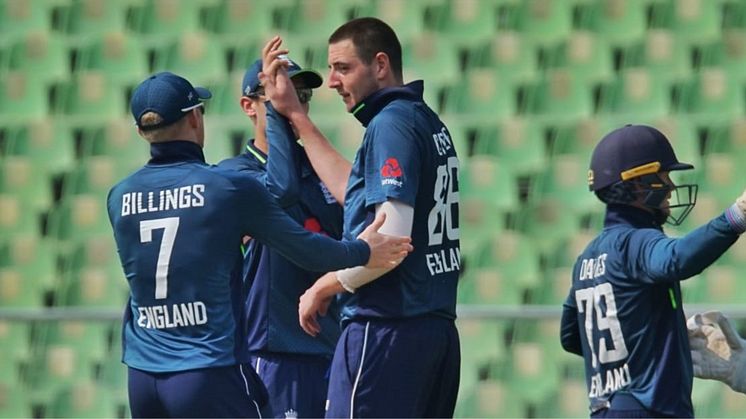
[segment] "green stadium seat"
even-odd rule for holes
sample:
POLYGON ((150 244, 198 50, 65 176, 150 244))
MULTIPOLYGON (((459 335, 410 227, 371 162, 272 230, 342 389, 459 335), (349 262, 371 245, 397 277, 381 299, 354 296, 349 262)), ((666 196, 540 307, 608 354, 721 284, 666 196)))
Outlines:
POLYGON ((216 0, 193 0, 189 1, 169 0, 144 0, 144 4, 132 9, 137 26, 136 31, 140 33, 142 42, 150 48, 156 48, 171 44, 178 39, 185 33, 192 33, 213 27, 212 22, 203 21, 203 16, 210 16, 208 10, 216 4, 216 0))
POLYGON ((743 85, 746 81, 746 74, 744 74, 743 69, 746 64, 746 28, 741 27, 735 28, 724 29, 721 38, 701 48, 702 54, 701 63, 703 67, 713 67, 720 68, 727 73, 730 78, 736 81, 739 85, 743 85))
POLYGON ((746 291, 746 287, 739 277, 739 269, 735 266, 721 264, 711 266, 702 274, 705 279, 705 290, 708 302, 720 304, 739 304, 743 301, 742 297, 746 291))
POLYGON ((569 1, 533 0, 527 0, 519 3, 516 12, 516 26, 518 31, 529 40, 545 46, 551 46, 568 37, 572 30, 573 23, 574 3, 569 1))
POLYGON ((693 76, 692 80, 685 85, 682 96, 680 109, 691 119, 697 122, 712 124, 717 123, 723 123, 744 114, 745 110, 742 85, 722 68, 708 67, 693 76))
POLYGON ((575 378, 571 379, 563 379, 552 396, 547 398, 537 409, 537 417, 572 418, 587 417, 590 413, 587 387, 584 380, 575 378))
POLYGON ((8 238, 7 244, 8 260, 10 266, 25 278, 31 278, 39 293, 51 288, 59 278, 58 269, 57 250, 53 241, 35 234, 20 234, 8 238))
POLYGON ((21 269, 14 267, 2 267, 0 270, 0 306, 8 308, 38 308, 43 306, 43 296, 39 286, 37 286, 36 278, 24 275, 24 273, 21 269))
POLYGON ((4 221, 0 221, 0 225, 5 226, 9 228, 13 226, 17 227, 17 231, 38 231, 35 221, 31 216, 35 213, 39 213, 49 208, 52 204, 53 196, 51 177, 43 171, 36 172, 35 166, 36 160, 26 156, 7 156, 0 161, 0 194, 7 199, 12 198, 12 200, 3 202, 9 212, 3 217, 4 221), (24 214, 15 214, 12 208, 18 205, 24 214))
POLYGON ((559 385, 559 374, 552 351, 545 347, 541 343, 529 341, 520 341, 513 343, 509 351, 509 361, 510 369, 507 381, 516 397, 513 402, 522 402, 527 405, 537 405, 550 396, 559 385))
POLYGON ((84 127, 97 126, 104 120, 122 117, 128 114, 129 106, 125 87, 113 84, 105 72, 91 70, 77 73, 65 87, 62 100, 64 112, 71 125, 84 127))
MULTIPOLYGON (((107 391, 111 396, 114 402, 119 408, 127 413, 129 406, 127 382, 128 382, 128 367, 121 362, 122 356, 120 348, 121 344, 120 339, 116 338, 111 350, 107 354, 104 362, 102 363, 98 381, 107 391)), ((131 415, 124 414, 117 417, 131 417, 131 415)), ((113 336, 118 336, 117 331, 115 331, 113 336)), ((119 330, 120 335, 122 330, 119 330)))
POLYGON ((550 154, 555 155, 571 154, 585 160, 589 163, 592 152, 598 142, 608 133, 615 129, 624 125, 627 121, 621 122, 617 121, 613 116, 610 117, 602 115, 592 115, 592 116, 553 127, 548 131, 550 154))
POLYGON ((402 55, 405 82, 417 79, 424 79, 428 86, 434 83, 439 84, 454 83, 460 81, 461 75, 459 64, 459 51, 450 39, 437 33, 429 32, 422 32, 407 40, 402 41, 402 55))
POLYGON ((688 118, 682 117, 664 117, 649 122, 648 124, 657 128, 668 138, 673 148, 678 159, 695 165, 695 170, 676 174, 686 177, 690 177, 698 175, 702 160, 702 149, 696 126, 688 118))
POLYGON ((157 50, 154 63, 154 72, 169 71, 182 76, 196 85, 209 86, 222 82, 227 72, 227 58, 225 52, 220 43, 207 33, 201 32, 182 32, 175 43, 170 43, 157 50))
POLYGON ((40 31, 26 33, 11 45, 8 66, 10 70, 22 72, 36 83, 40 83, 46 88, 69 79, 70 75, 70 52, 67 44, 63 38, 52 33, 40 31))
POLYGON ((514 85, 493 70, 485 68, 478 68, 467 71, 461 83, 455 84, 446 89, 444 107, 444 112, 467 122, 478 123, 489 120, 508 118, 519 114, 518 103, 518 92, 514 85))
POLYGON ((649 70, 644 67, 636 67, 622 70, 616 80, 602 90, 599 105, 599 114, 613 116, 619 120, 625 120, 629 122, 663 117, 671 113, 673 107, 671 101, 672 83, 661 73, 657 73, 649 70))
MULTIPOLYGON (((150 158, 149 143, 138 134, 131 117, 111 119, 102 123, 105 124, 83 134, 81 146, 82 162, 90 170, 96 171, 98 166, 103 170, 109 170, 104 166, 110 166, 114 176, 109 175, 106 180, 114 182, 144 165, 150 158)), ((106 185, 102 182, 96 188, 100 190, 105 189, 106 185)))
POLYGON ((675 32, 677 37, 691 43, 705 43, 719 38, 722 20, 722 2, 709 0, 669 0, 659 4, 659 7, 652 8, 651 19, 651 25, 658 27, 669 27, 675 32))
POLYGON ((5 74, 0 82, 0 125, 6 126, 12 123, 27 123, 41 119, 48 116, 53 107, 48 97, 48 92, 43 83, 38 83, 28 74, 19 70, 14 70, 5 74))
POLYGON ((33 209, 33 204, 24 202, 24 200, 14 194, 4 192, 0 192, 0 232, 7 237, 14 237, 18 235, 40 235, 40 225, 38 216, 40 215, 39 209, 33 209))
POLYGON ((78 377, 92 377, 92 373, 95 372, 93 367, 104 359, 107 353, 110 325, 105 322, 96 322, 76 320, 61 320, 61 321, 49 323, 46 328, 41 332, 43 341, 47 349, 47 360, 50 361, 49 368, 60 368, 60 371, 52 371, 63 374, 68 366, 59 365, 53 361, 57 350, 61 354, 67 351, 73 351, 78 362, 74 362, 73 369, 81 368, 82 372, 70 372, 78 377))
POLYGON ((487 68, 492 69, 513 84, 517 85, 528 84, 537 80, 539 74, 538 49, 519 33, 512 31, 503 31, 495 34, 486 42, 477 43, 471 48, 467 49, 466 65, 468 69, 475 68, 487 68))
POLYGON ((0 360, 3 364, 3 371, 9 374, 0 374, 0 382, 7 384, 20 380, 20 371, 18 368, 21 362, 28 360, 31 347, 31 326, 30 322, 1 320, 0 323, 0 346, 4 354, 0 360))
POLYGON ((651 73, 662 74, 668 79, 674 81, 685 80, 690 77, 693 72, 693 49, 690 45, 679 38, 670 30, 658 28, 649 30, 641 40, 630 45, 622 51, 620 68, 646 67, 651 73))
MULTIPOLYGON (((431 14, 428 10, 436 6, 444 4, 442 0, 423 0, 419 1, 403 0, 374 0, 359 8, 355 13, 357 17, 366 16, 374 16, 380 18, 393 28, 402 44, 406 43, 412 38, 416 37, 422 32, 434 27, 438 23, 433 21, 431 14)), ((326 29, 331 35, 332 28, 326 29)))
POLYGON ((720 413, 720 416, 726 418, 735 418, 742 417, 746 409, 746 398, 743 394, 734 391, 728 387, 721 384, 722 398, 722 405, 720 413))
MULTIPOLYGON (((503 305, 514 306, 522 304, 523 300, 523 287, 519 284, 515 283, 516 279, 511 276, 511 273, 504 270, 497 266, 490 266, 482 267, 470 265, 463 276, 460 280, 459 299, 462 303, 489 305, 503 305)), ((524 278, 516 278, 520 281, 524 278)))
POLYGON ((114 2, 103 0, 72 0, 67 21, 67 33, 73 38, 79 38, 83 41, 86 39, 101 37, 110 32, 122 32, 132 26, 132 22, 128 22, 129 10, 134 0, 121 0, 114 2))
MULTIPOLYGON (((62 198, 68 198, 76 195, 85 194, 90 194, 104 198, 112 186, 128 173, 118 169, 114 156, 104 155, 100 156, 91 156, 80 162, 78 166, 64 175, 62 182, 62 198)), ((140 161, 139 166, 144 165, 145 161, 140 161)), ((141 145, 137 143, 136 147, 141 145)))
POLYGON ((106 74, 108 80, 119 86, 134 87, 149 74, 149 66, 146 50, 137 37, 122 31, 109 31, 98 36, 88 45, 82 49, 78 65, 79 71, 98 71, 106 74))
POLYGON ((587 86, 581 76, 565 68, 548 69, 541 80, 529 90, 528 113, 534 116, 546 125, 555 125, 577 120, 590 116, 594 111, 594 103, 593 90, 587 86))
POLYGON ((554 68, 564 68, 576 75, 590 88, 602 83, 610 82, 614 76, 614 60, 612 50, 602 37, 588 31, 573 31, 567 39, 548 52, 550 65, 554 68))
POLYGON ((589 210, 597 204, 601 206, 594 194, 588 191, 588 175, 589 155, 562 154, 564 155, 554 155, 543 175, 537 181, 539 197, 553 199, 560 203, 564 208, 579 211, 589 210))
POLYGON ((468 395, 463 399, 458 400, 456 416, 461 417, 483 418, 487 417, 502 418, 512 418, 527 417, 527 412, 525 407, 517 397, 518 395, 506 382, 498 380, 487 380, 479 382, 472 393, 468 395))
POLYGON ((67 254, 69 247, 76 241, 90 237, 110 233, 111 228, 106 211, 106 195, 96 194, 78 194, 63 198, 50 214, 49 227, 50 236, 60 242, 60 250, 67 254))
MULTIPOLYGON (((20 156, 29 159, 34 171, 37 176, 44 176, 57 174, 73 167, 76 157, 75 141, 72 129, 66 124, 63 118, 53 118, 49 117, 18 126, 8 144, 8 156, 20 156), (54 155, 54 159, 49 159, 50 155, 54 155)), ((49 193, 47 186, 44 193, 49 193)))
MULTIPOLYGON (((287 17, 282 15, 283 3, 289 3, 288 1, 282 2, 251 1, 241 0, 222 0, 212 10, 215 16, 210 21, 214 25, 210 30, 219 35, 221 39, 228 39, 232 37, 239 37, 258 38, 267 36, 281 27, 287 17)), ((287 4, 283 5, 287 8, 287 4)))
POLYGON ((473 254, 484 240, 494 233, 503 230, 506 226, 506 214, 518 210, 518 195, 517 184, 508 168, 494 157, 486 156, 473 156, 468 163, 462 166, 459 173, 460 225, 462 251, 464 255, 473 254))
POLYGON ((291 4, 284 29, 291 34, 301 35, 307 39, 314 38, 319 42, 326 41, 333 31, 351 18, 354 13, 355 3, 348 0, 296 0, 291 4))
POLYGON ((475 137, 474 154, 483 154, 495 156, 509 168, 511 172, 519 176, 532 176, 541 172, 547 163, 547 155, 544 131, 540 125, 533 123, 530 119, 518 117, 499 121, 497 125, 490 125, 477 128, 475 137))
POLYGON ((561 305, 567 297, 569 292, 572 278, 572 269, 577 258, 594 237, 599 233, 601 229, 585 229, 577 228, 574 232, 570 232, 568 236, 556 242, 555 247, 546 253, 543 276, 541 285, 536 287, 536 291, 532 297, 532 302, 538 304, 544 304, 561 305))
POLYGON ((438 11, 437 15, 436 30, 455 42, 460 47, 466 47, 489 39, 497 30, 497 10, 495 2, 479 0, 448 0, 440 7, 432 8, 438 11))
POLYGON ((84 418, 117 417, 119 413, 117 407, 116 403, 112 398, 108 391, 97 383, 90 380, 81 380, 69 384, 61 388, 55 395, 48 407, 48 413, 50 417, 71 417, 84 418))
POLYGON ((32 401, 29 398, 27 389, 20 386, 16 383, 8 383, 0 382, 0 417, 10 418, 15 417, 21 418, 22 417, 33 417, 32 401))
POLYGON ((114 241, 110 234, 91 237, 79 242, 65 261, 63 280, 57 291, 57 305, 74 306, 107 307, 119 308, 125 305, 128 295, 128 286, 116 250, 114 241))
POLYGON ((727 386, 720 382, 713 380, 707 380, 695 378, 693 383, 692 402, 696 416, 707 418, 724 418, 726 416, 723 410, 724 393, 732 391, 727 386))
MULTIPOLYGON (((354 158, 362 143, 364 129, 358 121, 349 115, 342 114, 338 117, 315 118, 314 120, 321 133, 326 136, 338 152, 344 156, 350 163, 354 158)), ((314 105, 312 104, 311 108, 312 110, 311 114, 314 118, 314 105)))
MULTIPOLYGON (((208 119, 216 115, 220 118, 226 117, 233 118, 246 117, 240 105, 241 91, 241 83, 243 79, 244 70, 236 70, 223 79, 221 83, 211 86, 212 98, 205 102, 205 114, 208 119)), ((249 121, 248 116, 245 121, 249 121)))
POLYGON ((743 190, 743 185, 738 185, 738 180, 737 171, 740 160, 737 156, 724 153, 709 153, 704 156, 703 165, 703 176, 700 182, 700 188, 704 192, 712 195, 715 202, 721 206, 720 211, 733 202, 735 198, 739 196, 743 190))
POLYGON ((9 37, 22 36, 32 31, 50 31, 54 29, 60 29, 64 28, 64 19, 66 15, 60 12, 64 11, 66 0, 5 0, 0 3, 0 33, 5 37, 9 37))
POLYGON ((641 40, 644 36, 648 27, 647 11, 650 0, 602 0, 589 2, 581 8, 581 18, 583 22, 582 26, 588 28, 604 39, 613 46, 624 47, 641 40))

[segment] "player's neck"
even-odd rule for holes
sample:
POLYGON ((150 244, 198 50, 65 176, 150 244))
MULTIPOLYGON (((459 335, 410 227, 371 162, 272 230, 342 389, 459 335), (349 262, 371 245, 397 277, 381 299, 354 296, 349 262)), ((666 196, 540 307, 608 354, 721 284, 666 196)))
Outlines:
POLYGON ((266 137, 263 132, 257 132, 254 139, 254 146, 265 154, 265 155, 268 154, 268 145, 266 137))

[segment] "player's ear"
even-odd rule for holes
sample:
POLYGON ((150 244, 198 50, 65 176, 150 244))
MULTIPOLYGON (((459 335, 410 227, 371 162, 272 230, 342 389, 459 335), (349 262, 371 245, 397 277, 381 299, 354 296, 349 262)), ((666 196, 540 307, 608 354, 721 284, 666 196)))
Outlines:
POLYGON ((240 101, 240 105, 243 111, 247 116, 252 117, 256 117, 256 110, 254 106, 253 105, 253 100, 246 96, 241 96, 240 101))
POLYGON ((392 70, 391 70, 389 58, 387 54, 382 52, 378 52, 374 58, 375 69, 377 76, 378 80, 385 79, 390 74, 392 70))

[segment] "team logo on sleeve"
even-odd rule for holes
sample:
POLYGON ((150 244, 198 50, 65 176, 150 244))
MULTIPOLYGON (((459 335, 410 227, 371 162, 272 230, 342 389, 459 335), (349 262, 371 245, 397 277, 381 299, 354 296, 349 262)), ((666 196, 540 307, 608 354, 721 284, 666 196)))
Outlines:
POLYGON ((391 157, 386 160, 381 168, 381 178, 382 176, 381 184, 385 186, 386 185, 390 185, 400 187, 404 184, 401 179, 403 175, 403 171, 399 164, 398 159, 391 157))

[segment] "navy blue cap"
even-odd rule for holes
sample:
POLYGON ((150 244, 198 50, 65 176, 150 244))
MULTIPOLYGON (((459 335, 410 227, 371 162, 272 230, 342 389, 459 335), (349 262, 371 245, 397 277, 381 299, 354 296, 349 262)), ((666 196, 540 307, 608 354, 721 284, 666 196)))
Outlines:
MULTIPOLYGON (((294 80, 301 79, 306 88, 317 88, 321 86, 323 82, 321 75, 317 72, 312 70, 305 70, 298 64, 285 55, 280 58, 289 61, 288 73, 289 77, 294 80)), ((260 86, 259 74, 262 70, 262 60, 258 59, 247 69, 244 75, 242 83, 242 95, 249 95, 256 92, 260 86)))
POLYGON ((204 87, 193 87, 189 81, 179 76, 169 72, 161 72, 151 76, 138 85, 133 94, 131 101, 131 111, 137 126, 144 130, 141 124, 141 117, 148 112, 154 112, 161 116, 164 121, 156 125, 148 125, 145 129, 153 129, 169 125, 179 120, 191 110, 202 105, 202 100, 208 99, 213 95, 204 87))
POLYGON ((627 125, 609 133, 598 143, 593 152, 588 178, 589 187, 590 191, 598 191, 617 182, 631 179, 648 174, 669 171, 694 169, 693 165, 686 163, 679 162, 668 139, 658 130, 652 127, 644 125, 627 125))

